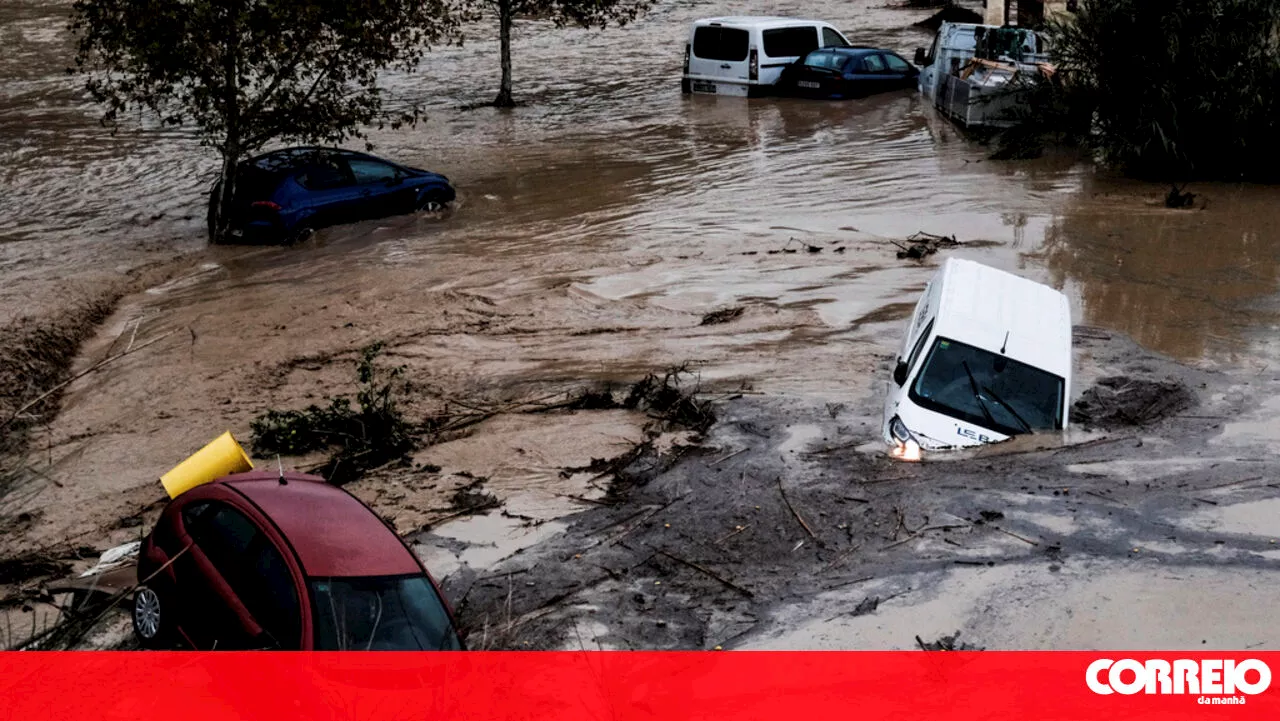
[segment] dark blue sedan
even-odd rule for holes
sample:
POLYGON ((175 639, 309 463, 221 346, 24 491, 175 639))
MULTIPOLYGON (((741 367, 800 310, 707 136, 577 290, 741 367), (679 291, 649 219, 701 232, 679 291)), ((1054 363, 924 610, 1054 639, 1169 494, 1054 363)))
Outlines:
POLYGON ((865 47, 840 48, 830 47, 815 50, 784 69, 778 83, 781 94, 824 99, 838 99, 862 97, 877 93, 916 86, 919 72, 913 65, 892 51, 865 47))
MULTIPOLYGON (((244 161, 238 166, 226 241, 235 242, 298 242, 320 227, 360 220, 414 212, 440 210, 455 199, 456 193, 446 177, 428 171, 407 167, 365 154, 348 150, 312 147, 299 147, 273 151, 244 161)), ((211 239, 217 223, 217 201, 222 189, 220 182, 212 189, 208 217, 211 239)))

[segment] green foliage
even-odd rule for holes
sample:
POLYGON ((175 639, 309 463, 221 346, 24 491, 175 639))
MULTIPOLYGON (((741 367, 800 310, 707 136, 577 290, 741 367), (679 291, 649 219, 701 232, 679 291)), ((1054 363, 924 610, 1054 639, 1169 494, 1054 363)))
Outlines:
POLYGON ((357 367, 358 389, 354 408, 349 398, 333 397, 326 406, 313 405, 301 411, 268 410, 251 422, 254 452, 261 455, 294 455, 331 448, 331 456, 323 471, 330 482, 341 484, 357 478, 365 471, 404 456, 414 445, 413 430, 397 406, 395 395, 408 389, 403 379, 404 368, 379 369, 375 362, 384 347, 380 342, 363 349, 357 367))
POLYGON ((1173 181, 1199 178, 1280 180, 1280 99, 1274 91, 1280 82, 1280 4, 1272 0, 1084 0, 1078 13, 1050 24, 1051 49, 1058 72, 1058 81, 1040 89, 1030 119, 1053 133, 1082 139, 1103 161, 1135 175, 1173 181))
MULTIPOLYGON (((443 0, 76 0, 72 6, 71 29, 76 39, 75 69, 87 74, 87 87, 95 99, 106 106, 105 122, 114 123, 128 109, 150 113, 166 125, 194 126, 204 143, 217 149, 223 157, 223 181, 227 182, 235 163, 270 142, 292 140, 310 143, 338 143, 349 137, 362 137, 365 125, 410 122, 418 117, 417 105, 385 112, 377 74, 386 67, 413 69, 431 44, 456 38, 459 22, 443 0)), ((223 209, 232 194, 227 187, 223 209)))

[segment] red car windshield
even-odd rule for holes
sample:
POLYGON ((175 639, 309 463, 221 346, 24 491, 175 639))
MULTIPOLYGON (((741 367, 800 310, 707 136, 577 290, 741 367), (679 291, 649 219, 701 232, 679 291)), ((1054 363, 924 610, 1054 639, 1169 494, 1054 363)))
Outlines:
POLYGON ((314 650, 459 650, 461 646, 449 616, 433 586, 424 575, 385 577, 312 579, 311 584, 314 607, 314 650))

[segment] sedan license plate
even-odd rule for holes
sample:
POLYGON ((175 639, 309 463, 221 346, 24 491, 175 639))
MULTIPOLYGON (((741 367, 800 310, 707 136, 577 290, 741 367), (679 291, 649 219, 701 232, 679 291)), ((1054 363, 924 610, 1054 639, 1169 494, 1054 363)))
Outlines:
POLYGON ((816 89, 820 88, 820 83, 812 81, 802 81, 804 80, 796 82, 799 87, 812 89, 816 89))
POLYGON ((706 93, 717 94, 717 88, 715 83, 697 81, 692 82, 692 90, 695 92, 706 93))

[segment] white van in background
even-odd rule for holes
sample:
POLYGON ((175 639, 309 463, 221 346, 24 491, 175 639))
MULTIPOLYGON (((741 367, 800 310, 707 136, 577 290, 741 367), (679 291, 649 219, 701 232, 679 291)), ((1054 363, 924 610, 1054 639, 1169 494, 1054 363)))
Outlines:
POLYGON ((770 93, 785 67, 819 47, 849 47, 849 41, 831 25, 822 21, 780 17, 720 17, 699 20, 694 23, 685 50, 682 89, 683 93, 702 93, 753 97, 770 93))
POLYGON ((1068 298, 1050 287, 972 261, 949 258, 929 282, 909 322, 886 398, 882 434, 896 457, 918 461, 920 451, 944 450, 1004 441, 1015 435, 1042 431, 1059 432, 1067 428, 1072 366, 1072 328, 1068 298))

